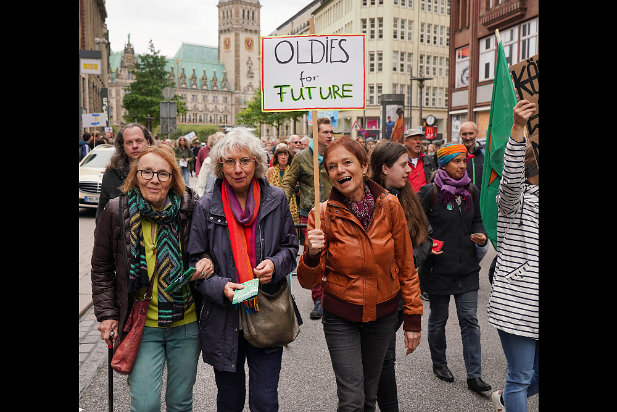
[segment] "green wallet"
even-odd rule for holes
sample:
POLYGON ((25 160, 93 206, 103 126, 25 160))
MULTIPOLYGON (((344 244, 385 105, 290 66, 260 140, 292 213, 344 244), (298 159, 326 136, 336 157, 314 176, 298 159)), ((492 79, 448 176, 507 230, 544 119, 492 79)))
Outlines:
POLYGON ((256 278, 245 282, 241 284, 245 286, 243 289, 236 289, 234 292, 234 296, 231 304, 236 304, 254 298, 258 293, 259 280, 260 279, 256 278))

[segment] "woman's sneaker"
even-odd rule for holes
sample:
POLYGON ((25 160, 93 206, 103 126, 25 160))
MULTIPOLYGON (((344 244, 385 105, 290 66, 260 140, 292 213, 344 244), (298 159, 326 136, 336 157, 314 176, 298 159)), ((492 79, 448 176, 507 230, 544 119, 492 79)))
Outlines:
POLYGON ((503 390, 499 390, 492 393, 492 401, 496 412, 506 412, 506 410, 504 406, 501 401, 501 395, 503 394, 503 390))

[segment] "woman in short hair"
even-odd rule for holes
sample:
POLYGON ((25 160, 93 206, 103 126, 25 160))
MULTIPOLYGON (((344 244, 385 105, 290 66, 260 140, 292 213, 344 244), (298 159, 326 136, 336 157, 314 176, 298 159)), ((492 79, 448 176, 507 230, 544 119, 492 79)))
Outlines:
POLYGON ((249 379, 249 406, 252 411, 278 411, 278 385, 282 356, 282 347, 258 348, 247 342, 240 327, 240 316, 250 316, 259 309, 258 297, 232 305, 235 290, 243 288, 242 283, 257 278, 261 289, 272 294, 284 285, 287 275, 295 269, 298 244, 296 232, 285 195, 281 189, 269 184, 265 178, 267 167, 266 153, 261 142, 248 128, 231 129, 210 151, 210 169, 217 177, 213 190, 200 198, 196 205, 188 248, 191 264, 199 271, 213 269, 214 274, 203 281, 196 282, 196 289, 203 296, 204 306, 200 316, 200 336, 203 360, 213 367, 218 390, 217 411, 243 411, 245 399, 245 363, 248 359, 249 379))
MULTIPOLYGON (((273 165, 267 170, 266 177, 270 184, 277 187, 281 187, 281 183, 288 166, 291 164, 294 154, 292 150, 290 150, 286 144, 281 143, 277 146, 273 156, 273 165)), ((296 196, 291 196, 289 203, 290 209, 294 223, 299 223, 299 217, 296 200, 296 196)))

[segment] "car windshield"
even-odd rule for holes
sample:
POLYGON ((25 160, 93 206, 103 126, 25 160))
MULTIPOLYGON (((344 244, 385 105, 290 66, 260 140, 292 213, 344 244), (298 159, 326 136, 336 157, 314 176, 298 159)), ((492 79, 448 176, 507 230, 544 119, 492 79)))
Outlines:
POLYGON ((98 151, 89 153, 86 157, 80 167, 104 168, 109 164, 113 151, 103 150, 105 151, 98 151))

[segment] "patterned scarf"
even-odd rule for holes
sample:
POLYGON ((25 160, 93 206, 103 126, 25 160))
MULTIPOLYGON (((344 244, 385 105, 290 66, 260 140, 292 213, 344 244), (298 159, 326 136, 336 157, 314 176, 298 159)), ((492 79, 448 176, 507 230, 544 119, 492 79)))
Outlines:
MULTIPOLYGON (((254 278, 253 267, 257 266, 256 247, 255 235, 256 236, 257 217, 259 209, 261 192, 257 179, 253 178, 247 196, 245 209, 244 212, 234 192, 225 179, 222 182, 222 198, 224 213, 227 222, 234 261, 236 268, 237 283, 243 283, 254 278)), ((257 297, 243 302, 242 306, 247 313, 253 313, 258 311, 257 297)))
MULTIPOLYGON (((272 173, 269 180, 268 180, 270 184, 277 187, 281 187, 282 179, 283 179, 280 172, 278 165, 274 165, 272 173)), ((290 210, 294 223, 300 223, 296 200, 296 195, 291 195, 289 203, 290 210)))
POLYGON ((364 187, 364 197, 360 202, 356 202, 346 197, 343 197, 343 202, 348 209, 359 219, 365 230, 368 228, 374 209, 375 205, 375 201, 373 196, 365 182, 364 187))
POLYGON ((450 177, 444 169, 439 169, 434 179, 434 183, 441 189, 441 192, 439 200, 445 205, 452 204, 456 201, 457 196, 462 195, 462 199, 465 200, 465 205, 464 210, 469 210, 471 206, 471 196, 467 188, 471 181, 466 171, 461 179, 457 180, 450 177))
POLYGON ((141 220, 145 218, 158 225, 158 232, 156 237, 154 252, 156 259, 153 275, 157 278, 158 298, 158 327, 169 327, 172 323, 184 319, 184 313, 194 301, 188 285, 172 294, 167 294, 164 290, 172 280, 184 272, 181 252, 178 220, 181 201, 181 197, 170 191, 168 197, 171 203, 162 210, 155 210, 142 196, 138 188, 128 192, 130 248, 132 257, 129 269, 128 292, 137 292, 140 288, 147 287, 149 282, 144 241, 141 220))

